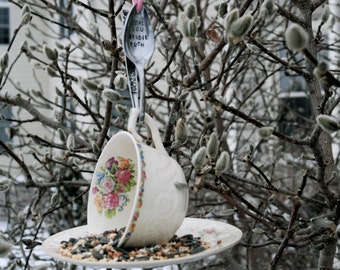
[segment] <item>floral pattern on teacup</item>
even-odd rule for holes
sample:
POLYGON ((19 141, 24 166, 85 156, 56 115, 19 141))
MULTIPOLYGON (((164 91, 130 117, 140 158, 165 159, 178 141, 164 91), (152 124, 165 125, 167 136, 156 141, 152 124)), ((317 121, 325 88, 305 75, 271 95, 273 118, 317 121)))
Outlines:
POLYGON ((140 213, 140 210, 143 204, 143 199, 145 182, 146 178, 147 178, 145 169, 146 163, 145 165, 144 155, 141 144, 137 144, 139 151, 141 163, 141 180, 139 188, 137 203, 133 218, 128 228, 127 233, 125 237, 124 242, 125 243, 130 239, 132 235, 135 230, 140 213))
POLYGON ((130 200, 128 194, 132 187, 136 185, 135 176, 134 178, 135 170, 135 164, 129 159, 120 156, 118 157, 111 157, 106 161, 105 166, 101 166, 99 170, 96 173, 96 181, 94 186, 92 189, 92 193, 95 195, 93 203, 94 203, 99 213, 103 213, 107 218, 111 218, 115 216, 117 211, 122 211, 127 204, 130 200))

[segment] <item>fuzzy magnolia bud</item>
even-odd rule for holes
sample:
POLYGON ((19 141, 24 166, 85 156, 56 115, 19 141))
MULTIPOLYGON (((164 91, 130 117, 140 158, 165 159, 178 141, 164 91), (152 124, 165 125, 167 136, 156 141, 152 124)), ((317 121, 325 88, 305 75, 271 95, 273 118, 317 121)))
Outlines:
POLYGON ((195 170, 200 171, 204 166, 206 162, 206 157, 207 151, 206 147, 202 146, 197 152, 196 151, 192 157, 192 163, 195 169, 195 170))
POLYGON ((321 21, 324 23, 327 22, 330 16, 330 10, 329 5, 326 5, 323 10, 321 17, 321 21))
POLYGON ((52 61, 56 61, 58 57, 58 51, 55 49, 50 47, 45 44, 44 43, 43 48, 44 54, 46 55, 48 59, 52 61))
POLYGON ((215 172, 216 176, 220 176, 227 171, 230 163, 230 157, 228 153, 229 152, 223 151, 217 160, 215 168, 215 172))
POLYGON ((91 145, 92 151, 94 154, 99 154, 100 153, 100 149, 98 145, 96 143, 92 143, 91 145))
POLYGON ((52 77, 58 77, 58 75, 56 71, 50 66, 49 65, 46 69, 48 75, 52 77))
POLYGON ((340 128, 339 122, 335 117, 328 115, 318 115, 316 119, 317 123, 321 129, 330 134, 331 133, 338 131, 340 128))
POLYGON ((25 4, 22 9, 21 12, 21 25, 25 25, 29 23, 31 20, 32 19, 31 12, 29 5, 25 4))
POLYGON ((87 90, 94 91, 98 90, 99 88, 97 83, 91 80, 87 79, 83 79, 82 82, 82 83, 85 87, 87 90))
POLYGON ((215 159, 218 153, 219 147, 219 142, 217 134, 214 131, 210 136, 207 145, 207 154, 211 159, 215 159))
POLYGON ((322 228, 334 228, 335 226, 334 221, 330 220, 326 218, 312 218, 311 221, 312 226, 322 228))
POLYGON ((186 7, 185 11, 180 13, 178 19, 178 25, 179 29, 183 36, 192 39, 194 38, 197 32, 197 28, 199 27, 200 23, 200 19, 197 15, 197 10, 195 5, 194 4, 190 4, 186 7))
POLYGON ((64 142, 68 139, 67 138, 66 134, 62 128, 58 128, 58 131, 57 129, 59 136, 60 140, 64 142))
POLYGON ((245 15, 240 18, 233 23, 232 22, 231 28, 229 33, 229 37, 232 41, 233 44, 236 44, 242 40, 243 40, 243 37, 247 34, 251 27, 253 23, 253 18, 250 14, 246 14, 248 15, 245 15))
POLYGON ((52 208, 56 206, 59 202, 60 197, 59 192, 54 192, 56 193, 53 193, 50 199, 50 207, 52 208))
POLYGON ((185 13, 183 12, 181 12, 178 17, 178 27, 183 36, 187 37, 188 33, 187 32, 187 25, 189 20, 185 13))
POLYGON ((25 53, 26 56, 30 58, 32 55, 31 51, 28 45, 27 40, 24 40, 22 44, 21 45, 20 50, 24 53, 25 53))
POLYGON ((123 116, 128 114, 128 110, 127 107, 121 104, 116 104, 115 107, 116 111, 121 115, 123 116))
POLYGON ((7 50, 5 53, 0 56, 0 70, 4 70, 8 67, 9 57, 7 50))
POLYGON ((197 28, 196 21, 192 19, 190 19, 187 23, 187 28, 186 33, 187 31, 187 37, 189 38, 193 38, 195 37, 197 32, 197 28))
POLYGON ((228 4, 226 2, 222 2, 218 7, 218 12, 219 16, 223 18, 228 11, 228 4))
POLYGON ((126 76, 122 75, 123 74, 119 74, 115 77, 114 82, 115 89, 125 90, 127 87, 127 80, 126 76))
POLYGON ((231 29, 231 27, 232 23, 236 21, 239 17, 239 13, 238 9, 233 9, 226 17, 224 21, 224 27, 226 32, 228 33, 231 29))
POLYGON ((182 118, 180 118, 177 122, 175 130, 175 138, 176 142, 182 144, 186 142, 188 136, 188 132, 186 124, 184 119, 182 118))
POLYGON ((226 36, 229 42, 234 45, 238 43, 243 40, 245 35, 247 34, 251 27, 253 23, 253 17, 249 14, 247 14, 239 18, 239 13, 237 9, 233 9, 228 15, 224 21, 224 24, 226 36))
POLYGON ((322 61, 318 62, 318 65, 314 68, 313 73, 315 76, 315 77, 319 79, 327 73, 328 69, 328 64, 326 62, 322 61))
POLYGON ((10 181, 8 180, 2 180, 0 183, 0 192, 5 192, 9 190, 10 188, 10 181))
POLYGON ((275 1, 273 0, 265 0, 262 4, 260 8, 260 10, 259 14, 260 18, 264 20, 271 17, 275 14, 276 10, 275 1))
POLYGON ((13 245, 4 239, 0 236, 0 257, 6 257, 9 252, 11 251, 13 245))
POLYGON ((307 32, 299 25, 294 23, 290 25, 287 29, 285 33, 285 38, 288 48, 299 51, 303 50, 307 46, 309 38, 307 32))
POLYGON ((67 138, 66 145, 67 149, 72 151, 73 150, 75 149, 75 138, 73 134, 69 134, 67 138))
POLYGON ((265 139, 269 138, 272 134, 274 130, 274 127, 268 126, 264 127, 259 128, 258 133, 261 138, 265 139))
POLYGON ((110 102, 115 103, 121 100, 122 98, 122 96, 116 91, 108 88, 103 91, 104 98, 105 96, 110 102))
POLYGON ((185 11, 186 16, 190 19, 195 19, 197 16, 197 9, 195 4, 194 4, 191 3, 187 5, 185 11))
POLYGON ((179 28, 184 37, 190 38, 194 38, 197 32, 197 26, 198 28, 197 21, 194 19, 190 19, 183 13, 181 13, 178 20, 179 28))

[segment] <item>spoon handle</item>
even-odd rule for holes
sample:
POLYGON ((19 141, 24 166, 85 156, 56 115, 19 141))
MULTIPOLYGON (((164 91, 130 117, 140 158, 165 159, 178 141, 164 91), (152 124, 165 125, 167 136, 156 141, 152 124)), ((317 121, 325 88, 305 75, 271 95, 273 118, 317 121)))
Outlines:
POLYGON ((139 105, 140 113, 140 122, 144 123, 145 111, 145 82, 144 65, 140 64, 136 65, 137 70, 139 79, 139 91, 140 107, 139 105))
POLYGON ((139 98, 138 95, 139 95, 137 79, 137 73, 136 68, 133 62, 127 57, 126 58, 126 68, 128 80, 128 82, 130 94, 132 106, 134 108, 139 108, 139 101, 138 103, 139 98))

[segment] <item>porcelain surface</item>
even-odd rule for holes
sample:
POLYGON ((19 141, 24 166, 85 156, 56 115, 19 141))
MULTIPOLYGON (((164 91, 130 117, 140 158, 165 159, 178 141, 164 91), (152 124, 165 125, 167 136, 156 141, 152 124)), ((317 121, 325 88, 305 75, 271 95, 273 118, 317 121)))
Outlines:
POLYGON ((43 250, 49 255, 57 260, 63 261, 78 265, 97 268, 120 268, 124 269, 137 267, 144 268, 151 268, 169 265, 181 264, 202 259, 206 257, 220 253, 236 245, 242 239, 242 231, 236 227, 226 223, 207 219, 185 218, 182 224, 176 233, 179 237, 186 234, 192 234, 196 237, 200 237, 211 245, 209 249, 186 257, 176 258, 164 260, 152 261, 119 262, 98 262, 82 260, 77 260, 65 257, 59 254, 59 250, 60 242, 71 237, 77 238, 87 236, 89 233, 88 226, 83 226, 74 228, 55 234, 44 241, 42 245, 43 250))

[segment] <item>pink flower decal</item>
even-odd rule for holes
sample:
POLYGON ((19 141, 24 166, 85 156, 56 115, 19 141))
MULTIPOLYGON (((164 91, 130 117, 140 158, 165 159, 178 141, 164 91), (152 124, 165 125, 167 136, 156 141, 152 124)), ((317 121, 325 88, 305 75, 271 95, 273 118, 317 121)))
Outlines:
POLYGON ((128 170, 118 170, 116 173, 116 178, 117 176, 118 183, 126 184, 129 180, 131 176, 131 172, 128 170))
POLYGON ((98 187, 96 186, 95 185, 92 189, 92 193, 95 194, 99 191, 98 187))
POLYGON ((96 185, 92 189, 92 193, 96 195, 93 202, 96 207, 98 212, 103 213, 107 218, 111 218, 116 215, 116 211, 122 211, 129 201, 129 193, 132 187, 136 185, 135 176, 135 166, 131 159, 123 158, 125 157, 111 157, 105 162, 105 166, 100 167, 100 168, 96 173, 96 185))
POLYGON ((104 207, 108 209, 112 209, 116 208, 119 204, 119 195, 114 193, 110 193, 105 196, 104 197, 104 207))

